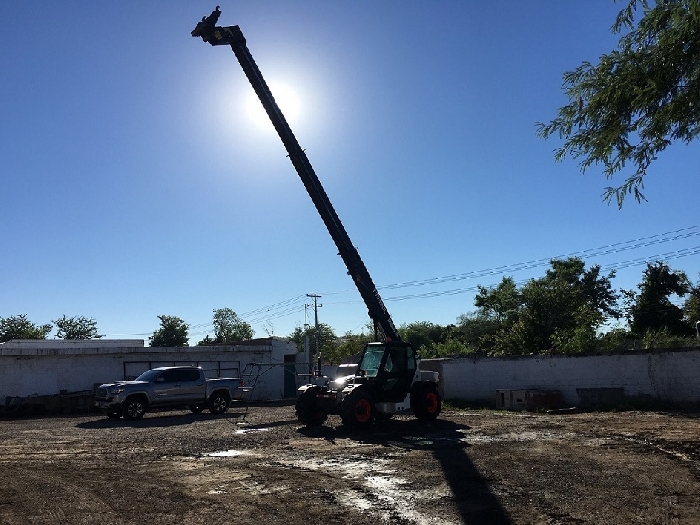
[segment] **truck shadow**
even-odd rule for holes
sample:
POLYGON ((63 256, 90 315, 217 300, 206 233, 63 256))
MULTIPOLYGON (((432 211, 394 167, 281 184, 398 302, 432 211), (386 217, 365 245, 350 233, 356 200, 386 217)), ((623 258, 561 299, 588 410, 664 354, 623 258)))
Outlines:
POLYGON ((91 429, 114 428, 150 428, 183 426, 192 424, 201 421, 214 420, 218 420, 234 422, 244 417, 245 413, 231 412, 227 412, 223 414, 217 414, 203 413, 197 414, 171 411, 169 412, 149 412, 142 419, 136 420, 110 419, 106 417, 89 421, 81 422, 76 425, 77 428, 91 429))
POLYGON ((438 420, 428 423, 412 420, 392 420, 378 422, 373 428, 366 431, 359 431, 342 426, 335 428, 326 426, 318 427, 301 427, 298 432, 308 437, 333 441, 340 438, 354 440, 360 443, 414 450, 422 450, 430 452, 441 468, 445 479, 450 488, 452 500, 457 508, 463 523, 482 525, 511 525, 512 521, 506 510, 491 489, 488 481, 479 471, 470 458, 467 452, 469 444, 465 442, 463 432, 468 426, 448 421, 438 420))

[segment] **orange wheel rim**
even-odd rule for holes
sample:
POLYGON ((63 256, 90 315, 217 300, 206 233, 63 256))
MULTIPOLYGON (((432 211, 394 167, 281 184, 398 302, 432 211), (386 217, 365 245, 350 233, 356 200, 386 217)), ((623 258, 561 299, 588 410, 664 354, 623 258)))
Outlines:
POLYGON ((355 408, 355 414, 357 421, 362 423, 366 422, 370 419, 371 415, 371 406, 369 401, 365 399, 361 399, 356 403, 355 408))
POLYGON ((435 413, 437 410, 439 405, 438 398, 436 394, 432 392, 427 394, 426 399, 427 409, 428 413, 435 413))

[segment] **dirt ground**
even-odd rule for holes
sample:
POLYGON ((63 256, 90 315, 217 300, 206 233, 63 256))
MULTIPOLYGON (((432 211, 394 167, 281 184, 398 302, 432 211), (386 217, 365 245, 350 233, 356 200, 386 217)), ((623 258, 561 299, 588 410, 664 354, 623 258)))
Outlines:
POLYGON ((700 523, 700 415, 694 414, 643 412, 544 414, 446 410, 436 422, 425 425, 406 415, 378 423, 372 432, 349 432, 335 415, 322 428, 306 429, 296 422, 293 405, 236 407, 223 416, 176 411, 148 413, 141 422, 112 421, 100 415, 38 417, 0 420, 0 523, 4 525, 47 524, 195 524, 252 523, 296 525, 328 524, 565 524, 700 523))

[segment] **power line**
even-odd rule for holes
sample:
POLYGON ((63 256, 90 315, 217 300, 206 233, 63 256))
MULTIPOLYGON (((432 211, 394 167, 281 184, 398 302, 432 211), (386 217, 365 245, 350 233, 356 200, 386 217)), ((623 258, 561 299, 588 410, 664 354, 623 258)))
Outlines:
MULTIPOLYGON (((567 254, 554 257, 550 257, 458 274, 379 286, 377 290, 392 290, 406 287, 442 284, 452 282, 526 270, 549 265, 552 259, 563 259, 573 257, 589 258, 599 256, 614 254, 661 244, 700 236, 700 226, 691 226, 676 230, 579 251, 571 252, 567 254)), ((607 272, 645 264, 657 260, 670 260, 700 254, 700 246, 696 246, 650 256, 612 263, 600 268, 607 272)), ((389 297, 385 297, 385 301, 400 301, 418 299, 424 299, 468 293, 478 291, 479 285, 469 287, 389 297)), ((328 304, 357 304, 363 302, 359 300, 326 302, 328 304)), ((324 292, 324 295, 339 295, 354 291, 352 288, 340 291, 332 292, 324 292)), ((266 320, 277 318, 293 313, 299 309, 284 312, 278 316, 273 313, 266 320)), ((523 281, 516 284, 522 284, 527 281, 523 281)))
MULTIPOLYGON (((700 246, 674 251, 663 254, 640 258, 623 262, 613 263, 604 267, 600 267, 605 271, 616 270, 635 266, 639 266, 657 260, 671 260, 694 255, 700 254, 700 246)), ((423 294, 410 294, 402 296, 386 297, 385 301, 400 301, 414 299, 430 298, 454 295, 477 291, 480 285, 470 287, 422 293, 423 294)), ((516 284, 523 284, 528 281, 524 281, 516 282, 516 284)), ((484 287, 489 288, 489 286, 484 287)))
MULTIPOLYGON (((700 226, 691 226, 666 232, 572 252, 562 255, 509 264, 502 266, 431 278, 408 281, 378 286, 378 290, 397 290, 403 288, 428 286, 517 272, 547 266, 554 260, 576 257, 585 259, 621 253, 666 243, 688 239, 700 236, 700 226)), ((261 323, 284 317, 303 311, 306 296, 302 294, 270 305, 257 308, 241 314, 241 318, 252 324, 261 323)), ((700 254, 700 246, 671 251, 661 254, 610 263, 600 268, 607 272, 637 266, 659 260, 671 260, 700 254)), ((479 285, 467 287, 405 295, 386 297, 385 301, 399 301, 457 295, 478 291, 479 285)), ((355 289, 323 292, 323 296, 331 296, 352 293, 355 289)), ((213 321, 189 326, 193 329, 207 328, 213 326, 213 321)), ((363 302, 359 300, 326 302, 326 304, 355 304, 363 302)), ((151 332, 142 334, 122 334, 125 335, 151 335, 151 332)), ((523 284, 528 281, 522 281, 515 284, 523 284)), ((206 333, 202 331, 194 333, 206 333)))
MULTIPOLYGON (((552 260, 564 259, 573 257, 586 258, 608 255, 690 238, 700 236, 700 226, 691 226, 672 231, 606 245, 599 247, 576 251, 553 257, 548 257, 529 261, 514 263, 502 266, 472 271, 463 273, 425 279, 409 281, 378 286, 377 290, 390 290, 408 287, 433 285, 478 278, 533 269, 549 265, 552 260)), ((337 295, 354 292, 354 288, 345 290, 324 292, 324 295, 337 295)))
POLYGON ((591 249, 584 250, 558 256, 511 264, 494 268, 490 268, 458 274, 386 285, 381 285, 378 289, 395 289, 413 286, 420 286, 438 284, 482 277, 531 269, 548 265, 552 259, 564 259, 574 257, 587 258, 612 254, 651 246, 663 243, 700 236, 700 231, 697 226, 689 227, 671 232, 622 242, 591 249))
MULTIPOLYGON (((700 226, 691 226, 676 230, 573 252, 560 256, 544 258, 458 274, 379 286, 377 290, 393 290, 407 287, 428 286, 527 270, 549 265, 553 259, 564 259, 573 257, 588 258, 620 253, 700 236, 700 226)), ((293 305, 305 297, 301 295, 266 307, 259 308, 244 315, 257 314, 248 319, 251 324, 280 318, 301 311, 304 305, 293 305)), ((658 260, 670 260, 700 254, 700 245, 645 257, 611 263, 600 268, 606 272, 637 266, 658 260)), ((468 287, 397 296, 386 297, 385 301, 401 301, 417 299, 425 299, 463 294, 478 291, 479 285, 468 287)), ((345 290, 326 292, 322 295, 339 295, 353 292, 354 288, 345 290)), ((327 304, 359 304, 361 300, 327 302, 327 304)), ((523 284, 528 281, 522 281, 515 284, 523 284)))

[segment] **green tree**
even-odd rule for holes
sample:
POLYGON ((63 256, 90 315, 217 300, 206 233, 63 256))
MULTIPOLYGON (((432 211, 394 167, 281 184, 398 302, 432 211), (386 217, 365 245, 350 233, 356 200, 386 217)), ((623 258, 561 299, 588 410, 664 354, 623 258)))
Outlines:
POLYGON ((236 312, 229 308, 222 308, 213 310, 214 340, 209 344, 217 344, 242 341, 253 339, 254 331, 250 324, 242 320, 236 312))
POLYGON ((420 321, 401 325, 398 329, 399 334, 403 340, 411 344, 417 351, 422 352, 423 347, 427 347, 434 343, 440 343, 444 341, 445 337, 445 328, 440 325, 424 321, 420 321))
POLYGON ((309 350, 313 360, 317 359, 316 350, 316 341, 318 336, 318 347, 323 359, 335 363, 339 362, 337 356, 338 339, 332 328, 328 325, 324 323, 319 323, 317 332, 315 326, 300 327, 296 327, 289 337, 297 346, 299 352, 304 352, 304 342, 307 335, 309 342, 309 350))
POLYGON ((464 341, 488 352, 494 348, 497 334, 511 330, 518 319, 523 306, 523 298, 512 277, 505 277, 496 287, 490 287, 478 286, 478 292, 473 303, 478 309, 476 313, 471 316, 462 316, 458 318, 459 327, 464 334, 464 341))
POLYGON ((518 322, 522 322, 522 333, 526 335, 528 350, 536 352, 555 350, 566 353, 576 353, 592 350, 595 346, 597 328, 610 318, 619 318, 620 314, 617 308, 618 295, 612 288, 611 280, 614 276, 614 271, 605 276, 600 276, 600 267, 596 265, 585 271, 585 262, 578 258, 569 258, 564 260, 554 260, 550 263, 552 267, 543 278, 531 281, 523 286, 522 292, 525 308, 518 322))
POLYGON ((478 292, 475 298, 474 304, 479 310, 483 318, 492 320, 500 327, 512 326, 517 319, 518 314, 522 305, 522 298, 512 277, 505 277, 496 287, 488 288, 482 286, 478 286, 478 292))
POLYGON ((633 171, 621 185, 605 188, 604 198, 609 202, 614 196, 620 208, 626 195, 633 194, 637 201, 643 200, 643 180, 652 161, 673 141, 691 142, 700 131, 700 0, 666 0, 653 3, 643 0, 631 0, 618 15, 612 29, 615 33, 627 32, 621 36, 616 50, 601 56, 597 65, 586 62, 563 75, 563 89, 570 102, 558 110, 558 116, 548 124, 538 123, 538 134, 544 139, 557 134, 565 143, 555 150, 555 160, 562 160, 568 155, 579 159, 582 172, 594 164, 601 164, 607 180, 631 164, 633 171), (635 28, 635 17, 638 6, 644 15, 635 28))
POLYGON ((26 314, 17 315, 5 318, 0 318, 0 342, 6 342, 11 340, 30 339, 46 339, 53 327, 52 324, 36 325, 29 321, 26 314))
POLYGON ((506 327, 490 316, 481 311, 458 315, 456 329, 459 333, 458 339, 471 351, 479 351, 488 352, 493 346, 494 336, 501 330, 506 327))
POLYGON ((696 331, 696 325, 700 320, 700 291, 697 286, 693 286, 688 297, 683 306, 684 317, 686 320, 691 331, 696 331))
POLYGON ((684 297, 690 290, 690 284, 685 272, 671 270, 665 263, 658 261, 654 264, 648 263, 643 275, 642 281, 638 286, 639 291, 638 295, 632 291, 623 291, 629 306, 628 313, 628 322, 632 333, 639 338, 645 337, 649 333, 663 332, 668 336, 688 336, 693 334, 694 330, 685 319, 683 308, 672 303, 670 297, 674 295, 680 298, 684 297))
POLYGON ((347 358, 354 356, 359 357, 367 343, 373 340, 372 336, 363 333, 359 334, 354 334, 347 332, 340 340, 336 347, 336 353, 331 361, 334 363, 340 363, 347 358))
POLYGON ((207 334, 204 338, 197 343, 197 346, 213 346, 216 344, 214 339, 207 334))
MULTIPOLYGON (((403 340, 410 343, 419 353, 422 358, 448 357, 472 353, 477 350, 477 345, 468 341, 464 325, 448 325, 444 326, 430 322, 420 321, 401 325, 398 330, 403 340)), ((460 317, 464 319, 465 315, 460 317)))
POLYGON ((189 346, 188 329, 188 325, 180 318, 175 316, 159 315, 161 325, 160 329, 156 330, 149 338, 150 346, 155 347, 184 347, 189 346))
POLYGON ((434 343, 430 343, 429 345, 421 347, 420 354, 422 358, 434 358, 455 357, 467 355, 475 351, 464 343, 464 342, 457 338, 447 337, 444 342, 434 343))
POLYGON ((104 337, 98 333, 95 320, 91 318, 89 319, 83 316, 68 318, 65 314, 61 318, 53 321, 58 330, 56 337, 60 339, 82 340, 97 339, 104 337))
POLYGON ((604 352, 627 351, 635 350, 638 346, 638 339, 630 332, 628 328, 620 326, 615 326, 598 335, 597 349, 604 352))
POLYGON ((618 296, 612 288, 611 282, 614 272, 601 277, 599 265, 586 270, 584 261, 575 257, 563 260, 551 260, 551 266, 543 278, 530 280, 518 290, 511 278, 505 278, 499 286, 491 289, 481 288, 475 300, 481 319, 492 320, 494 331, 481 336, 481 346, 496 354, 525 354, 552 351, 571 353, 589 350, 595 345, 596 331, 606 320, 621 316, 616 307, 618 296))

